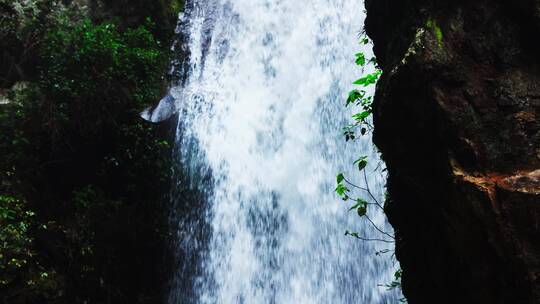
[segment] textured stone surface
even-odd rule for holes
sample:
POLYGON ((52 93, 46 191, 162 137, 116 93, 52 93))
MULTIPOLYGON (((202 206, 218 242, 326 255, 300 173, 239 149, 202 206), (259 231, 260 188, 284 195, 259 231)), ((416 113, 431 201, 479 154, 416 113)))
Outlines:
POLYGON ((384 73, 378 85, 374 104, 375 142, 380 149, 389 169, 387 213, 396 231, 397 241, 396 253, 403 268, 403 289, 410 303, 540 303, 540 119, 540 48, 536 45, 540 27, 540 1, 466 1, 374 0, 365 2, 367 10, 366 31, 374 41, 376 54, 384 73))

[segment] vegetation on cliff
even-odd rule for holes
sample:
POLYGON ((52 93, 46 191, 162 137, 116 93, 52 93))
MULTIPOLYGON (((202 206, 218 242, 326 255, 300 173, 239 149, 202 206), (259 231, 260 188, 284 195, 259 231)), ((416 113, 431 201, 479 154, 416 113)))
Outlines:
MULTIPOLYGON (((376 232, 377 237, 367 237, 367 231, 357 232, 346 231, 344 235, 353 237, 361 241, 370 242, 379 242, 389 244, 395 244, 395 236, 392 232, 388 232, 374 222, 371 218, 374 209, 379 211, 384 211, 385 202, 375 196, 371 190, 368 181, 367 165, 370 160, 368 156, 362 155, 352 164, 363 174, 364 184, 359 183, 341 173, 336 176, 336 187, 335 192, 343 201, 352 203, 348 211, 355 211, 358 216, 367 222, 370 229, 376 232)), ((352 122, 343 128, 343 136, 347 142, 360 140, 364 136, 373 132, 374 128, 372 123, 373 107, 373 94, 368 92, 368 88, 375 85, 382 74, 382 72, 377 63, 377 59, 373 56, 368 60, 365 52, 359 52, 355 54, 355 64, 360 67, 363 75, 352 83, 359 88, 350 91, 345 102, 345 107, 354 107, 357 112, 352 115, 352 122)), ((394 274, 394 278, 391 282, 381 285, 390 290, 397 289, 401 289, 401 283, 402 269, 397 269, 394 274)), ((374 254, 379 255, 391 253, 391 258, 394 259, 395 250, 391 249, 383 249, 374 254)), ((372 43, 364 33, 360 41, 360 45, 366 45, 372 43)), ((400 298, 399 303, 406 303, 406 298, 400 298)))
POLYGON ((170 156, 169 136, 162 127, 147 123, 139 117, 140 110, 159 99, 166 84, 163 76, 168 64, 168 46, 175 20, 174 10, 181 8, 181 2, 153 1, 137 1, 128 5, 123 1, 0 1, 0 6, 2 21, 0 42, 2 49, 0 80, 0 175, 0 302, 5 303, 157 303, 162 295, 163 282, 154 279, 162 276, 167 217, 165 205, 169 188, 170 156), (137 10, 128 9, 132 4, 137 10))

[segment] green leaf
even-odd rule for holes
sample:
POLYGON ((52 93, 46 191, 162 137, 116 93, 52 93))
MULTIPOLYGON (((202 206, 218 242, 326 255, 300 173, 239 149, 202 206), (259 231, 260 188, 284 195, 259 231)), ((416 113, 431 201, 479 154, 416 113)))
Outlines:
POLYGON ((368 202, 364 200, 359 198, 358 200, 357 198, 357 203, 350 208, 349 211, 350 211, 363 207, 367 207, 368 202))
POLYGON ((339 173, 341 174, 338 174, 336 178, 337 182, 337 184, 339 184, 345 179, 343 173, 339 173))
POLYGON ((354 236, 352 237, 360 238, 360 237, 359 233, 355 232, 348 232, 347 230, 346 235, 354 236))
POLYGON ((355 138, 355 133, 352 131, 347 131, 343 133, 345 134, 344 135, 347 142, 350 140, 354 140, 355 138))
POLYGON ((360 66, 364 66, 366 63, 366 59, 364 54, 360 52, 356 54, 355 53, 356 58, 355 63, 360 66))
POLYGON ((357 210, 357 214, 358 212, 359 217, 362 217, 366 215, 367 211, 367 206, 361 206, 363 207, 359 207, 357 210))
POLYGON ((362 112, 354 114, 352 117, 352 118, 356 120, 356 121, 361 123, 365 121, 365 119, 371 115, 371 111, 367 110, 362 112))
POLYGON ((378 70, 376 71, 356 80, 356 81, 352 83, 358 85, 362 85, 365 87, 376 83, 382 71, 378 70))
POLYGON ((358 169, 361 171, 362 170, 366 167, 368 163, 367 158, 369 157, 365 156, 360 157, 362 158, 357 159, 354 163, 356 165, 358 165, 358 169))
POLYGON ((366 81, 366 77, 361 77, 363 78, 357 79, 357 80, 353 82, 353 84, 360 85, 365 85, 367 80, 366 81))
POLYGON ((402 269, 399 269, 395 272, 394 276, 396 281, 401 279, 402 275, 402 269))
POLYGON ((351 104, 364 97, 366 93, 366 91, 360 90, 354 90, 350 91, 346 102, 346 106, 348 106, 351 104))
POLYGON ((342 197, 346 196, 346 192, 347 192, 350 190, 341 183, 339 184, 338 184, 335 190, 335 191, 338 195, 342 197))

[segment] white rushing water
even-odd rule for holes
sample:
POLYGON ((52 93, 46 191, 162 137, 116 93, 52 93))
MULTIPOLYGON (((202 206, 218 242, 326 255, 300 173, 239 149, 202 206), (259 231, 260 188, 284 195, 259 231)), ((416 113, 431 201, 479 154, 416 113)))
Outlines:
MULTIPOLYGON (((346 230, 358 231, 366 237, 381 237, 354 213, 334 193, 336 173, 343 172, 360 184, 364 184, 362 176, 355 172, 351 163, 361 155, 370 155, 368 181, 376 196, 383 198, 385 178, 377 167, 378 157, 369 138, 346 144, 340 130, 349 121, 351 113, 343 105, 352 82, 362 74, 354 65, 354 54, 361 49, 357 39, 364 22, 363 2, 356 0, 196 0, 188 6, 179 28, 187 38, 184 45, 191 53, 185 83, 172 90, 179 116, 178 139, 178 161, 186 173, 177 186, 189 190, 177 192, 177 213, 172 220, 178 226, 176 247, 178 266, 171 284, 170 303, 265 304, 396 303, 400 295, 381 286, 391 281, 395 266, 390 255, 376 256, 376 250, 391 249, 392 244, 367 243, 343 235, 346 230)), ((370 216, 379 226, 391 232, 381 211, 370 210, 370 216)))

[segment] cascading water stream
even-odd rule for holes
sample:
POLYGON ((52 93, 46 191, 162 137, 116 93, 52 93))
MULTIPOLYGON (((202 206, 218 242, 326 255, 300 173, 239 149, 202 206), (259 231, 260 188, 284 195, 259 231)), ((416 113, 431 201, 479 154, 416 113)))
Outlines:
MULTIPOLYGON (((380 234, 348 210, 334 192, 336 173, 343 172, 361 185, 363 180, 351 163, 361 155, 370 155, 368 181, 373 193, 382 199, 385 179, 377 165, 378 157, 368 137, 355 144, 346 144, 339 130, 349 122, 351 113, 342 106, 347 93, 360 73, 354 66, 354 53, 362 48, 357 41, 364 19, 362 2, 355 0, 195 0, 188 5, 180 26, 190 53, 185 82, 172 90, 180 120, 177 135, 178 160, 183 172, 178 184, 178 195, 172 219, 177 228, 175 248, 179 263, 172 281, 169 303, 246 303, 308 304, 322 303, 396 303, 400 294, 380 286, 391 281, 395 266, 390 256, 375 256, 376 250, 392 248, 388 244, 363 242, 343 235, 346 230, 355 230, 368 237, 379 238, 380 234)), ((370 210, 371 217, 381 228, 391 230, 380 211, 370 210)))

